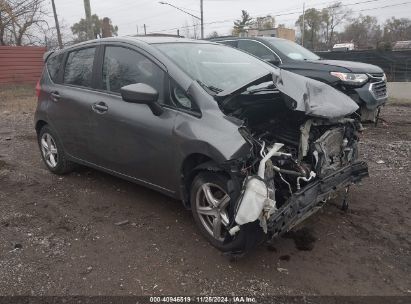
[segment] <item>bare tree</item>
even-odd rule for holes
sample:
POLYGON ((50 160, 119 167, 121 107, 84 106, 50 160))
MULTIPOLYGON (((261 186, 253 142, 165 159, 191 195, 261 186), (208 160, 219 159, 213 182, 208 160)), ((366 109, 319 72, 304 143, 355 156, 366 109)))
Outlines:
POLYGON ((216 31, 211 32, 208 36, 207 34, 207 37, 208 39, 212 38, 216 38, 220 36, 218 32, 216 31))
POLYGON ((328 48, 332 47, 334 40, 335 29, 341 24, 345 21, 349 20, 349 16, 353 13, 351 10, 344 8, 341 2, 337 2, 332 4, 324 9, 323 8, 322 13, 323 25, 325 33, 325 43, 328 48))
POLYGON ((29 44, 34 35, 31 31, 36 28, 38 29, 45 25, 48 26, 46 19, 47 11, 44 5, 44 0, 0 0, 0 44, 4 45, 8 43, 21 46, 26 38, 29 44), (7 35, 11 38, 6 40, 7 35))
POLYGON ((200 28, 200 24, 198 20, 194 18, 192 18, 192 36, 189 38, 196 39, 200 39, 201 37, 200 32, 199 34, 200 28))
POLYGON ((198 21, 198 20, 193 18, 192 21, 192 25, 188 25, 188 23, 186 20, 182 28, 184 37, 194 39, 200 39, 200 25, 198 21))
POLYGON ((261 30, 267 29, 271 29, 275 27, 275 17, 271 16, 272 15, 268 15, 264 17, 257 17, 253 25, 254 26, 258 29, 261 30))

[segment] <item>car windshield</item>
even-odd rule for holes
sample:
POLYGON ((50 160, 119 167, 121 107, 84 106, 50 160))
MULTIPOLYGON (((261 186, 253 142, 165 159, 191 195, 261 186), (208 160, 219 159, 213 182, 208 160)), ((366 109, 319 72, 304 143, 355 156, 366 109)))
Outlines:
POLYGON ((268 73, 273 67, 256 58, 238 50, 226 46, 213 44, 199 43, 166 43, 162 44, 153 44, 194 80, 207 87, 212 91, 216 93, 230 89, 234 89, 239 87, 248 81, 251 81, 260 76, 268 73))
POLYGON ((286 56, 294 60, 318 60, 321 58, 320 57, 303 47, 298 44, 288 40, 282 39, 273 39, 267 38, 267 41, 271 43, 278 51, 282 53, 286 56))

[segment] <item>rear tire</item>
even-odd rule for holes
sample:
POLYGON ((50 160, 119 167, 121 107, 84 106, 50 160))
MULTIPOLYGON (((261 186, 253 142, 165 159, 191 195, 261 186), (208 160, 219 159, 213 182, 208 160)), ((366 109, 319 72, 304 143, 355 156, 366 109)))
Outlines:
POLYGON ((229 195, 228 186, 229 178, 222 174, 206 171, 202 171, 193 180, 191 188, 190 197, 191 207, 194 219, 200 231, 207 240, 215 247, 221 251, 235 253, 242 252, 253 247, 261 242, 262 238, 261 230, 258 224, 252 223, 241 226, 241 230, 233 237, 229 236, 228 230, 230 221, 233 217, 233 203, 229 195))
POLYGON ((38 142, 42 158, 45 164, 50 171, 55 174, 61 175, 66 174, 70 172, 75 168, 75 164, 67 159, 64 149, 56 133, 47 125, 46 125, 41 128, 38 134, 38 142))

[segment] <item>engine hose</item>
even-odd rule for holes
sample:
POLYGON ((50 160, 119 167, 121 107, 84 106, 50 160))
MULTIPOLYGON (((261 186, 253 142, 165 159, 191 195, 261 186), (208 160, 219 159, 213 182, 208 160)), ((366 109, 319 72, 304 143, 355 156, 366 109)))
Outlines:
POLYGON ((301 172, 294 171, 285 169, 282 169, 276 166, 273 167, 273 168, 276 172, 283 173, 283 174, 295 176, 300 177, 304 177, 307 175, 301 172))

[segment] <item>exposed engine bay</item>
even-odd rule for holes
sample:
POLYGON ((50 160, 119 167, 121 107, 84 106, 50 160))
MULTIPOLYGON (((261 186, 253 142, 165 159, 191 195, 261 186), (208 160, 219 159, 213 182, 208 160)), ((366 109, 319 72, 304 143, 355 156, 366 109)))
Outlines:
POLYGON ((240 230, 241 226, 258 220, 263 231, 271 237, 286 232, 318 209, 336 190, 347 187, 369 174, 366 163, 357 161, 359 133, 362 127, 359 121, 348 116, 333 118, 318 117, 296 110, 296 101, 272 86, 262 89, 251 89, 223 101, 220 106, 228 116, 239 119, 244 123, 238 130, 250 146, 250 153, 243 159, 234 160, 242 180, 242 190, 235 209, 233 223, 230 227, 229 234, 234 237, 240 230))

